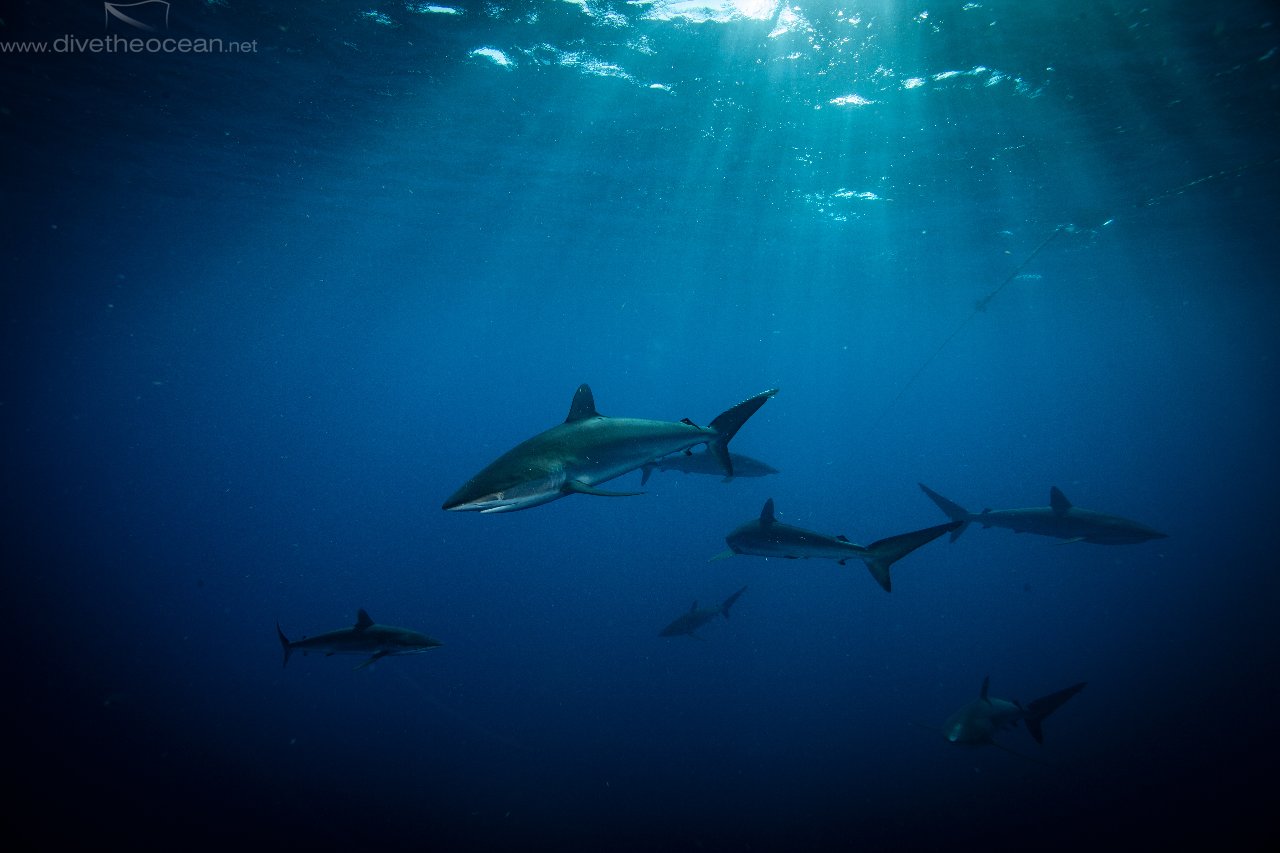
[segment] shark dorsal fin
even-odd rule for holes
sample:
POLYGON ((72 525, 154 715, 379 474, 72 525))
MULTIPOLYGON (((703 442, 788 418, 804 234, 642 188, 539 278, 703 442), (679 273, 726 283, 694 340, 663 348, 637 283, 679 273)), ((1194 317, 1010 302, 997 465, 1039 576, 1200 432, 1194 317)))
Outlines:
POLYGON ((578 387, 572 400, 571 407, 565 422, 570 423, 600 416, 596 409, 592 392, 588 385, 584 383, 578 387))
POLYGON ((771 524, 775 522, 774 505, 774 500, 771 498, 764 503, 760 517, 761 524, 771 524))
POLYGON ((358 610, 358 616, 357 621, 354 627, 357 630, 363 630, 375 624, 371 618, 363 608, 358 610))
POLYGON ((1054 513, 1059 516, 1064 515, 1071 509, 1072 505, 1063 492, 1054 485, 1050 491, 1050 505, 1054 513))
POLYGON ((695 612, 697 609, 698 605, 698 601, 696 599, 692 604, 690 610, 690 612, 695 612))
POLYGON ((988 698, 989 676, 985 676, 983 681, 980 693, 980 699, 984 701, 989 701, 988 698))

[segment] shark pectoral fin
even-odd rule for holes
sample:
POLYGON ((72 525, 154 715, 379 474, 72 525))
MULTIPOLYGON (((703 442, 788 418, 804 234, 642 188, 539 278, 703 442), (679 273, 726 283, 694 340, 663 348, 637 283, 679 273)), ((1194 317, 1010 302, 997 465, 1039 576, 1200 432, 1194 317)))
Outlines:
POLYGON ((577 480, 568 480, 562 487, 562 491, 569 493, 574 493, 607 497, 614 497, 635 496, 644 494, 644 491, 628 491, 624 492, 603 490, 577 480))
POLYGON ((389 654, 387 651, 377 651, 370 657, 353 668, 356 671, 363 669, 389 654))
POLYGON ((656 467, 656 463, 649 463, 641 467, 642 474, 640 483, 642 486, 646 484, 656 467))
POLYGON ((722 552, 708 559, 708 562, 712 561, 734 557, 737 553, 730 549, 722 552))

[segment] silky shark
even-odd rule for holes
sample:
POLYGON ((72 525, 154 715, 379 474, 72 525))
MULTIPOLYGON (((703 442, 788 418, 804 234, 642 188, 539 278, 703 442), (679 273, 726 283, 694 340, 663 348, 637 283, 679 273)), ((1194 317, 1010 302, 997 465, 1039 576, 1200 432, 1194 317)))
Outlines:
POLYGON ((1083 542, 1112 545, 1141 543, 1152 539, 1167 538, 1166 535, 1137 522, 1121 517, 1075 507, 1057 487, 1050 487, 1050 506, 999 510, 984 509, 979 513, 972 513, 930 489, 921 482, 920 487, 948 517, 960 523, 949 539, 955 542, 971 522, 978 522, 983 528, 1002 527, 1018 533, 1030 533, 1054 537, 1071 542, 1083 542))
POLYGON ((1019 721, 1024 723, 1027 730, 1037 743, 1043 744, 1042 721, 1084 688, 1086 683, 1082 682, 1022 705, 1017 702, 988 696, 989 676, 983 680, 979 698, 965 705, 952 714, 943 725, 943 733, 948 742, 969 745, 992 745, 1004 747, 993 739, 997 732, 1014 728, 1019 721))
POLYGON ((398 627, 375 624, 364 609, 359 609, 357 622, 353 627, 336 630, 295 641, 289 641, 277 623, 277 633, 283 649, 285 666, 294 650, 322 653, 327 656, 342 654, 371 655, 356 667, 357 671, 384 657, 395 655, 419 654, 442 645, 439 641, 418 632, 398 627))
POLYGON ((740 428, 778 389, 768 390, 734 406, 719 415, 705 428, 687 419, 674 422, 603 416, 597 412, 590 388, 585 383, 577 389, 565 422, 533 436, 498 458, 465 483, 443 505, 444 510, 492 513, 520 510, 544 504, 575 493, 604 496, 628 496, 642 493, 599 490, 599 485, 671 454, 683 452, 704 443, 729 478, 735 473, 727 445, 740 428))
MULTIPOLYGON (((641 485, 645 485, 654 471, 678 471, 684 473, 724 475, 723 467, 719 459, 710 451, 699 453, 681 453, 659 459, 642 466, 641 485)), ((751 457, 736 453, 730 454, 734 477, 760 477, 778 473, 776 469, 765 463, 751 457)), ((730 478, 725 476, 726 481, 730 478)))
POLYGON ((730 549, 711 559, 717 559, 741 555, 750 555, 791 559, 818 558, 832 559, 843 565, 851 558, 861 559, 885 591, 891 591, 890 567, 893 563, 948 531, 960 526, 956 521, 883 539, 866 546, 855 544, 842 535, 832 536, 778 522, 775 516, 773 498, 765 502, 759 518, 742 524, 725 537, 730 549))
POLYGON ((744 586, 726 599, 723 603, 715 607, 703 609, 698 609, 698 602, 694 601, 689 611, 683 614, 674 620, 660 632, 660 636, 667 637, 685 635, 697 637, 695 631, 719 615, 723 615, 726 621, 729 617, 730 608, 748 587, 744 586))

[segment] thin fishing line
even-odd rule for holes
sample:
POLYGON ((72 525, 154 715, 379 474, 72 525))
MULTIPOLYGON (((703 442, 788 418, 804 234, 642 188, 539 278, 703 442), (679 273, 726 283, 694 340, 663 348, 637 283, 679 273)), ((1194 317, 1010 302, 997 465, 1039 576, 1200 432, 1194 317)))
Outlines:
POLYGON ((1167 199, 1181 194, 1194 187, 1207 182, 1234 176, 1253 169, 1274 164, 1280 162, 1280 157, 1275 157, 1270 159, 1257 161, 1233 168, 1220 171, 1188 182, 1146 199, 1139 203, 1136 207, 1148 207, 1153 206, 1167 199))
POLYGON ((1030 264, 1043 249, 1060 233, 1065 230, 1065 226, 1057 226, 998 286, 975 304, 973 309, 940 344, 900 389, 882 412, 872 428, 877 427, 920 377, 978 313, 984 312, 993 299, 1030 264))

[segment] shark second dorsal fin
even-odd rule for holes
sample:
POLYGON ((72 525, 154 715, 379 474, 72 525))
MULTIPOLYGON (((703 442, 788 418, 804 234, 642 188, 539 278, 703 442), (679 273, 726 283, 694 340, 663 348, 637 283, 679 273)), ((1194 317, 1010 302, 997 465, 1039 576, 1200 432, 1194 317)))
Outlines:
POLYGON ((775 522, 774 505, 773 498, 768 498, 764 505, 760 517, 761 524, 771 524, 775 522))
POLYGON ((843 534, 838 534, 835 538, 840 541, 847 543, 851 541, 843 534))
POLYGON ((358 616, 357 621, 354 627, 357 630, 363 630, 375 624, 371 618, 363 608, 360 609, 358 609, 358 616))
POLYGON ((980 694, 980 699, 983 701, 989 701, 988 698, 989 676, 985 676, 982 684, 980 694))
POLYGON ((588 385, 584 383, 578 387, 572 400, 571 407, 565 422, 570 423, 581 420, 600 416, 596 409, 592 392, 588 385))
POLYGON ((1072 508, 1072 504, 1058 487, 1052 486, 1050 492, 1050 505, 1054 513, 1060 516, 1064 515, 1072 508))

